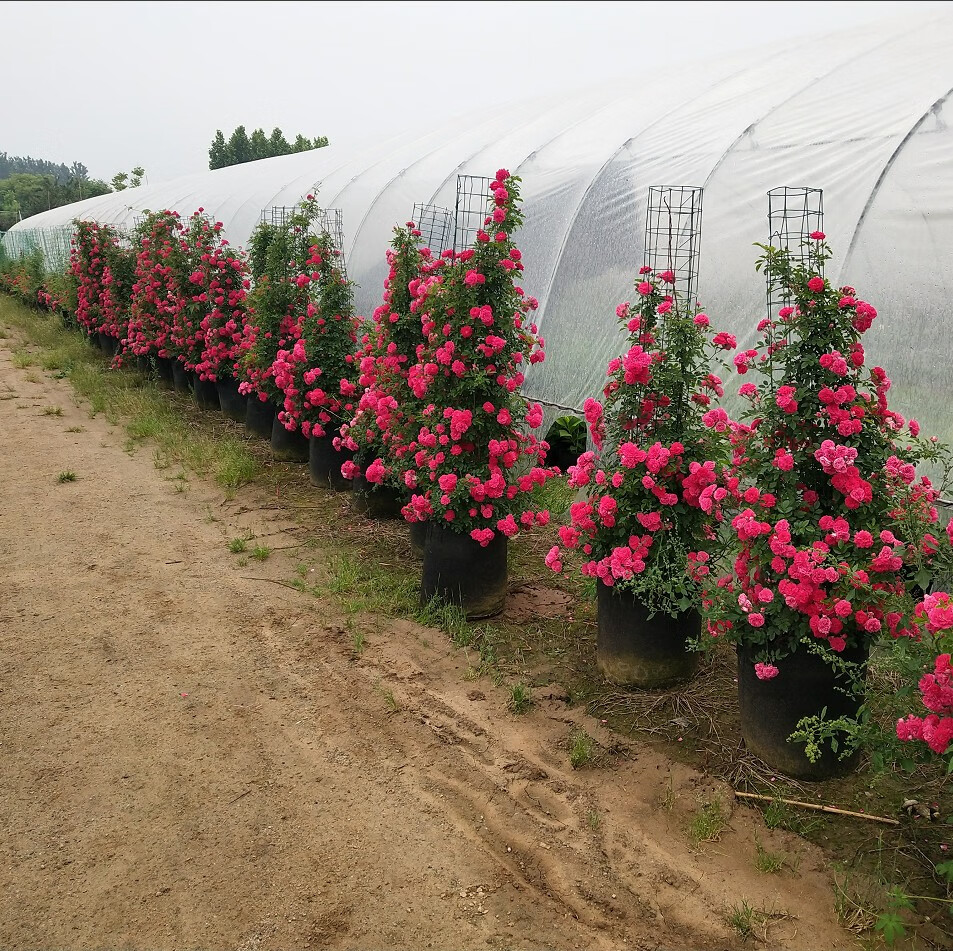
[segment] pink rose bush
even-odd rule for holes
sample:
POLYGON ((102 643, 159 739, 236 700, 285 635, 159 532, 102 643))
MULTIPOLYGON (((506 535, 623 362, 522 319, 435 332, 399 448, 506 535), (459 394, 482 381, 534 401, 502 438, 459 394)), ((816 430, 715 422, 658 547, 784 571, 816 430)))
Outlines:
POLYGON ((417 366, 417 351, 425 342, 419 310, 427 298, 427 292, 446 259, 433 256, 429 249, 418 247, 419 232, 410 221, 406 226, 396 228, 387 259, 389 270, 382 303, 374 312, 372 325, 362 337, 358 360, 360 394, 353 417, 340 429, 343 447, 354 453, 354 460, 344 464, 342 471, 346 477, 364 476, 372 486, 387 486, 400 492, 408 492, 403 476, 410 443, 424 420, 422 410, 427 405, 424 399, 415 395, 408 382, 411 368, 417 366))
POLYGON ((182 226, 178 212, 164 211, 147 214, 137 229, 138 244, 134 282, 131 295, 131 313, 123 350, 136 356, 173 357, 171 334, 173 324, 180 309, 184 306, 182 280, 187 269, 182 248, 182 226))
POLYGON ((888 407, 889 378, 881 367, 868 368, 861 338, 878 314, 849 287, 834 288, 820 275, 830 252, 822 237, 810 240, 807 264, 795 264, 786 252, 768 248, 760 262, 789 299, 775 319, 761 321, 759 347, 747 352, 745 369, 761 377, 759 383, 745 382, 739 392, 748 403, 747 424, 735 432, 733 465, 739 484, 731 516, 732 562, 706 593, 708 634, 752 647, 760 669, 812 644, 832 657, 885 637, 918 636, 910 587, 915 579, 925 587, 940 558, 948 558, 950 545, 937 525, 938 488, 915 468, 923 460, 948 464, 948 454, 931 442, 917 439, 918 427, 888 407))
POLYGON ((89 221, 76 221, 71 248, 69 272, 76 285, 76 315, 78 323, 90 334, 103 333, 118 340, 126 338, 130 310, 131 291, 134 278, 134 253, 126 244, 119 233, 109 226, 89 221))
POLYGON ((569 470, 569 486, 586 490, 586 497, 571 504, 571 524, 560 527, 560 544, 550 550, 546 563, 557 572, 562 569, 566 550, 581 550, 586 559, 581 571, 605 584, 634 591, 651 610, 675 615, 695 605, 720 548, 719 527, 733 488, 724 478, 733 424, 724 410, 712 404, 723 392, 723 380, 712 371, 715 354, 728 346, 725 334, 710 335, 710 319, 676 299, 673 274, 642 268, 636 286, 636 304, 622 303, 615 312, 627 335, 626 352, 609 362, 603 403, 587 399, 584 409, 595 451, 586 451, 569 470))
POLYGON ((305 437, 337 433, 343 421, 353 416, 358 390, 355 380, 357 327, 359 321, 354 317, 352 288, 345 276, 340 251, 334 248, 330 235, 322 233, 311 237, 304 269, 295 279, 296 286, 308 295, 307 302, 290 331, 284 346, 279 348, 272 369, 272 377, 280 395, 278 419, 289 430, 299 429, 305 437))
MULTIPOLYGON (((916 609, 916 616, 937 655, 933 661, 932 669, 920 678, 918 685, 922 705, 929 711, 926 715, 910 714, 898 720, 895 728, 899 740, 923 742, 935 754, 953 753, 953 664, 950 659, 953 648, 953 600, 946 592, 926 596, 916 609)), ((953 770, 953 756, 950 761, 953 770)))
POLYGON ((494 208, 476 235, 474 246, 449 259, 441 270, 415 287, 423 336, 408 374, 409 389, 422 404, 419 418, 394 454, 400 460, 401 480, 413 495, 403 514, 410 521, 438 521, 486 546, 500 533, 511 538, 523 528, 548 523, 549 511, 535 509, 533 499, 537 489, 557 472, 542 465, 547 446, 531 433, 541 422, 541 414, 520 395, 526 364, 543 360, 543 342, 531 317, 538 304, 515 282, 523 267, 521 254, 511 238, 523 220, 519 210, 519 179, 501 169, 492 183, 489 197, 494 208))

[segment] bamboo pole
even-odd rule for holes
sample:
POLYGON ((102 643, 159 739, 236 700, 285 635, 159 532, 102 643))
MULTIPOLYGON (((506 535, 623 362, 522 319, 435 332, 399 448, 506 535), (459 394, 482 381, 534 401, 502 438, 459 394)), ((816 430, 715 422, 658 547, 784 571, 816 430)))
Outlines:
POLYGON ((758 794, 735 791, 736 798, 754 800, 766 802, 779 802, 789 805, 832 814, 854 817, 896 826, 900 825, 899 820, 854 811, 846 810, 831 806, 758 794))

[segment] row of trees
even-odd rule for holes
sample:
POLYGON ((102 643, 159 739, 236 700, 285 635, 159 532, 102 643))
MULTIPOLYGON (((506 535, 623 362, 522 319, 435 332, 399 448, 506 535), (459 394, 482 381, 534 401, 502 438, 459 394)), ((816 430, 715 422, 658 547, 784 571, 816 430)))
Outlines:
POLYGON ((4 151, 0 151, 0 180, 6 179, 18 174, 25 174, 43 176, 52 176, 59 184, 66 184, 69 180, 85 181, 89 179, 88 168, 82 162, 74 162, 69 165, 36 158, 29 156, 12 156, 4 151))
POLYGON ((209 169, 217 169, 278 156, 321 148, 329 144, 328 137, 320 136, 311 139, 299 133, 290 144, 280 129, 274 128, 269 137, 262 128, 255 129, 249 137, 244 125, 239 125, 227 140, 221 130, 217 130, 209 150, 209 169))

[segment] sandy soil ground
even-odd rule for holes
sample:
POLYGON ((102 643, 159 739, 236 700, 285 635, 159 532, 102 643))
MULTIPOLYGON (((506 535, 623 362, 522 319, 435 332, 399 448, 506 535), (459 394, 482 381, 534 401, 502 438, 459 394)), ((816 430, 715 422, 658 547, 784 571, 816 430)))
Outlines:
POLYGON ((610 744, 601 724, 568 705, 559 687, 536 692, 536 706, 523 717, 506 712, 506 692, 487 679, 467 681, 465 659, 440 633, 414 624, 358 617, 368 647, 356 657, 345 619, 335 606, 255 578, 290 578, 292 562, 279 550, 263 565, 239 569, 225 542, 246 529, 263 533, 280 549, 283 525, 248 514, 196 479, 182 494, 154 467, 149 450, 126 453, 120 433, 76 404, 68 384, 15 369, 8 349, 0 349, 0 944, 2 949, 500 949, 726 949, 744 946, 722 915, 742 901, 776 913, 745 946, 811 950, 853 947, 834 917, 829 878, 820 853, 792 836, 765 829, 757 812, 732 805, 726 789, 650 750, 634 748, 607 768, 571 770, 565 744, 575 724, 610 744), (721 794, 732 817, 720 840, 692 850, 685 827, 703 799, 721 794), (770 876, 755 869, 755 835, 767 847, 799 858, 798 870, 770 876), (77 472, 76 482, 56 482, 66 468, 77 472), (62 417, 42 414, 50 405, 63 406, 62 417))

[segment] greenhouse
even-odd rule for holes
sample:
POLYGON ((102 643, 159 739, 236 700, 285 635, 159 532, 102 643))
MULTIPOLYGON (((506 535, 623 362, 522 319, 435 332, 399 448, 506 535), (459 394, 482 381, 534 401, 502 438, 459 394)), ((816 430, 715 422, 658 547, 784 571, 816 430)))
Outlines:
POLYGON ((8 251, 39 244, 50 260, 62 262, 73 218, 86 218, 130 228, 146 209, 174 209, 187 216, 200 207, 221 222, 231 243, 243 245, 268 208, 290 206, 315 188, 322 206, 342 211, 348 275, 356 283, 355 310, 368 315, 378 303, 386 270, 384 252, 394 224, 412 218, 416 204, 456 210, 459 175, 492 176, 501 165, 522 177, 525 223, 518 239, 525 261, 524 287, 540 301, 539 329, 546 340, 547 360, 529 371, 524 391, 532 398, 576 409, 600 388, 607 359, 619 349, 615 306, 630 297, 633 278, 643 258, 649 189, 657 184, 703 188, 703 207, 693 221, 701 236, 696 295, 718 325, 735 333, 742 348, 751 342, 765 306, 765 280, 754 270, 755 243, 769 240, 767 191, 778 186, 804 186, 823 191, 823 226, 834 252, 827 276, 851 284, 883 314, 869 335, 872 360, 890 357, 897 410, 918 416, 928 431, 953 436, 942 396, 953 340, 941 331, 953 283, 949 254, 953 243, 953 107, 948 100, 953 87, 953 17, 937 17, 788 42, 752 55, 700 62, 614 84, 556 99, 514 104, 359 150, 338 146, 198 174, 64 206, 19 223, 3 239, 8 251))

